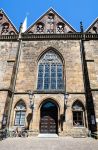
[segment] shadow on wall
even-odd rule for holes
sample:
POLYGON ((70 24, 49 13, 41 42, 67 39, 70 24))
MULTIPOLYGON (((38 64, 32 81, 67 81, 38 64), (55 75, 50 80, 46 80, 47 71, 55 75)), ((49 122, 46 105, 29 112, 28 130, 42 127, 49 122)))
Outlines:
POLYGON ((32 119, 32 113, 29 113, 27 116, 27 129, 29 130, 30 123, 32 119))
POLYGON ((64 114, 61 114, 60 116, 59 125, 61 129, 62 132, 63 130, 63 124, 65 119, 64 114))

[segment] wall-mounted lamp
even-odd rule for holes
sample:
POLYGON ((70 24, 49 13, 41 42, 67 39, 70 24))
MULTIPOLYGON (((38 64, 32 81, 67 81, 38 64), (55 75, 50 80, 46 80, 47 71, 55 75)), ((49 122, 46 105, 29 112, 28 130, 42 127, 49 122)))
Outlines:
POLYGON ((68 93, 64 93, 64 121, 66 121, 66 110, 68 106, 67 107, 67 103, 69 95, 68 93))
POLYGON ((64 104, 66 107, 67 109, 67 103, 69 95, 70 94, 66 93, 64 95, 64 104))
POLYGON ((29 95, 30 107, 33 111, 34 108, 34 94, 30 89, 28 92, 29 95))

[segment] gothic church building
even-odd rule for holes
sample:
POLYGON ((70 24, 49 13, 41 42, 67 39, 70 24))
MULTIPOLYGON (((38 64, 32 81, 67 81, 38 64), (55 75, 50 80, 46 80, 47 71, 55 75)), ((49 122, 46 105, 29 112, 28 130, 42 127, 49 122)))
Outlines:
POLYGON ((80 26, 82 31, 78 32, 52 9, 50 9, 42 16, 22 34, 22 28, 21 26, 19 33, 16 29, 4 11, 0 9, 0 129, 7 127, 9 130, 13 130, 17 127, 21 128, 25 127, 30 135, 49 134, 56 134, 59 136, 75 135, 80 133, 86 136, 89 131, 93 132, 98 131, 98 20, 97 18, 89 28, 84 32, 82 22, 80 26))

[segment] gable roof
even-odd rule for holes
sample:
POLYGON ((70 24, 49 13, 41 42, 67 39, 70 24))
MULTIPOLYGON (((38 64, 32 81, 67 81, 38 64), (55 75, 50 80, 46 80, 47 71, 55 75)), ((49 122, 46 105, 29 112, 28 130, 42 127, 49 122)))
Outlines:
POLYGON ((50 8, 47 12, 42 15, 38 20, 37 18, 37 22, 36 20, 31 26, 30 24, 30 27, 24 32, 27 33, 31 30, 30 29, 34 27, 34 25, 36 25, 39 21, 40 23, 40 20, 46 16, 49 12, 53 13, 61 19, 59 20, 63 20, 61 21, 65 23, 63 24, 65 24, 74 32, 76 32, 76 30, 66 21, 52 8, 50 8))
POLYGON ((15 32, 13 33, 18 34, 18 31, 15 26, 12 22, 2 8, 1 10, 0 8, 0 14, 4 15, 3 16, 3 17, 0 23, 2 26, 4 23, 8 23, 9 25, 9 30, 15 32))
POLYGON ((91 32, 92 29, 93 31, 93 27, 97 25, 95 24, 98 23, 98 18, 96 18, 91 25, 87 28, 85 32, 91 32))

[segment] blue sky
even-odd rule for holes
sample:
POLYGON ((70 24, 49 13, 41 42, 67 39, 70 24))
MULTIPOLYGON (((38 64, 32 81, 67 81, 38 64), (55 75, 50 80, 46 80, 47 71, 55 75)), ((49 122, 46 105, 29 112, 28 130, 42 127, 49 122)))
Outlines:
POLYGON ((37 19, 51 7, 61 16, 75 29, 78 31, 80 30, 79 23, 80 25, 80 21, 83 21, 84 29, 88 28, 91 24, 98 16, 98 0, 61 0, 0 0, 0 8, 2 8, 7 14, 12 22, 13 22, 17 29, 19 28, 21 21, 22 23, 27 13, 28 15, 28 26, 29 26, 34 23, 37 19))

